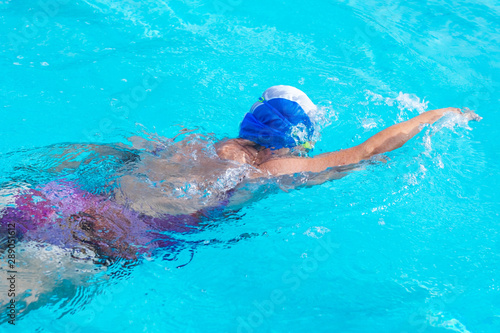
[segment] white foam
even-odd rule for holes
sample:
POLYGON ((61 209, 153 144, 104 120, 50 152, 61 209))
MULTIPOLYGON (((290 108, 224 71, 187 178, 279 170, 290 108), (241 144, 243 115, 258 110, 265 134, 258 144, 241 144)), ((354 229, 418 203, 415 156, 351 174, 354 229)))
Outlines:
POLYGON ((369 130, 377 127, 377 125, 376 121, 372 118, 367 118, 362 120, 362 126, 365 130, 369 130))
POLYGON ((309 237, 315 238, 318 239, 322 237, 325 234, 331 231, 327 228, 323 226, 315 226, 307 229, 307 230, 303 233, 309 237))
POLYGON ((399 95, 394 99, 397 103, 400 110, 407 110, 411 111, 416 110, 420 113, 424 112, 427 109, 428 105, 428 101, 420 100, 420 98, 414 94, 409 94, 401 92, 399 92, 399 95))
POLYGON ((453 318, 446 320, 444 318, 444 314, 440 312, 436 313, 429 313, 426 317, 427 321, 428 321, 430 326, 436 327, 440 327, 451 331, 463 333, 471 333, 467 329, 465 325, 461 323, 458 319, 453 318))
POLYGON ((10 206, 12 206, 15 204, 15 200, 17 195, 24 190, 28 189, 30 187, 26 184, 21 183, 17 184, 11 184, 14 186, 10 187, 8 183, 5 188, 1 189, 0 190, 0 209, 10 206))
POLYGON ((405 111, 412 111, 416 110, 420 113, 423 113, 428 107, 428 101, 423 100, 416 95, 407 93, 399 92, 398 96, 394 98, 386 97, 368 90, 365 90, 365 96, 367 101, 372 102, 376 105, 380 105, 384 104, 388 106, 392 106, 396 105, 401 112, 398 116, 400 122, 406 119, 402 119, 405 111))

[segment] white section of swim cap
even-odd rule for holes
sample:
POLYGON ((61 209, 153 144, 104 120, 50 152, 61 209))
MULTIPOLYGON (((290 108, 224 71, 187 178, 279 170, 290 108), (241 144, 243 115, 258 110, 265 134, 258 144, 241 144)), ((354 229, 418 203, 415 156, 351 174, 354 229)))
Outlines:
MULTIPOLYGON (((311 116, 311 113, 317 108, 314 104, 305 93, 298 89, 294 87, 285 85, 277 85, 269 88, 265 90, 262 96, 266 101, 276 98, 282 98, 297 102, 306 113, 307 115, 311 116)), ((256 102, 251 108, 251 113, 263 102, 256 102)))
POLYGON ((276 98, 282 98, 290 100, 298 103, 305 112, 309 115, 312 111, 316 110, 316 106, 314 104, 305 93, 298 89, 292 86, 282 85, 276 85, 278 86, 273 86, 267 89, 264 92, 262 96, 267 101, 276 98))

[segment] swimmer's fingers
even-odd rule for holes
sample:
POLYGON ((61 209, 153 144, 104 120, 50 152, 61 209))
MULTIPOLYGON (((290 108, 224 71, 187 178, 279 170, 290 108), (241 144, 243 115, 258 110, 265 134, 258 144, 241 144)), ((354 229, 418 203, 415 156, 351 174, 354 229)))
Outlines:
POLYGON ((467 108, 462 108, 462 114, 468 121, 472 120, 475 121, 479 121, 483 119, 483 118, 476 113, 474 111, 467 108))

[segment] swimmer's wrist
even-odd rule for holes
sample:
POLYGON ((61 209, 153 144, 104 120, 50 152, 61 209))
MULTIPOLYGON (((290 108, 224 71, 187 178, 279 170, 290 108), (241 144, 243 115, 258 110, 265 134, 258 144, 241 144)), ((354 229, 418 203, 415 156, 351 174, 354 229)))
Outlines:
POLYGON ((445 108, 429 111, 430 112, 436 112, 434 113, 435 115, 433 121, 435 121, 447 114, 449 113, 462 114, 461 110, 459 108, 451 107, 447 107, 449 108, 445 108))
POLYGON ((445 108, 436 110, 441 112, 439 113, 442 115, 443 115, 450 112, 458 114, 461 114, 462 112, 460 108, 452 107, 449 107, 445 108))
POLYGON ((452 112, 463 116, 468 120, 480 121, 482 118, 473 111, 466 107, 462 108, 458 108, 450 107, 449 108, 443 109, 443 115, 448 112, 452 112))

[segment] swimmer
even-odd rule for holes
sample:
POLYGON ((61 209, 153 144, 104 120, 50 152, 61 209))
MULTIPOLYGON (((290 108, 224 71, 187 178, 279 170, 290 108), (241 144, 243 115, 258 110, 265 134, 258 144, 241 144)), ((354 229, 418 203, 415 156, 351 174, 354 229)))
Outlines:
MULTIPOLYGON (((247 184, 281 176, 307 173, 307 186, 344 176, 342 171, 355 169, 361 161, 367 160, 377 155, 397 149, 418 133, 424 124, 432 124, 448 113, 461 114, 468 120, 481 120, 479 116, 469 110, 463 112, 457 108, 446 108, 427 111, 407 121, 388 127, 357 146, 311 157, 304 156, 314 143, 316 136, 313 115, 317 108, 304 92, 290 86, 280 85, 268 88, 245 116, 240 125, 238 138, 222 140, 211 145, 202 140, 183 140, 175 143, 173 139, 162 146, 161 142, 132 138, 133 147, 104 145, 59 146, 49 148, 57 156, 71 156, 71 159, 52 167, 53 172, 82 173, 73 171, 81 165, 87 170, 94 159, 99 163, 98 172, 102 171, 103 155, 110 156, 127 166, 119 176, 113 177, 114 186, 111 193, 100 194, 89 193, 76 182, 63 179, 39 185, 16 197, 13 205, 4 209, 0 217, 0 228, 15 220, 26 240, 46 242, 61 246, 90 246, 93 252, 108 257, 122 257, 135 259, 138 251, 149 251, 156 246, 160 247, 171 242, 150 231, 184 231, 199 225, 201 217, 226 210, 235 210, 254 198, 252 192, 245 188, 247 184), (51 230, 60 225, 61 232, 51 230)), ((305 184, 297 181, 296 187, 305 184)), ((114 172, 120 168, 110 167, 114 172)))
MULTIPOLYGON (((55 173, 82 174, 75 171, 82 164, 86 170, 93 170, 88 166, 95 161, 99 164, 97 171, 101 171, 107 155, 127 166, 119 176, 108 177, 114 180, 112 193, 105 196, 88 193, 74 181, 60 181, 46 183, 15 199, 15 208, 6 208, 0 218, 0 226, 16 219, 19 225, 36 237, 30 240, 49 240, 55 238, 40 234, 41 227, 57 224, 79 228, 77 232, 60 232, 57 246, 77 243, 92 244, 94 252, 109 256, 128 254, 124 257, 135 258, 136 247, 152 240, 143 234, 142 229, 156 229, 183 230, 198 225, 200 216, 210 215, 214 211, 237 209, 253 199, 253 191, 245 187, 250 183, 281 176, 306 172, 307 186, 344 176, 346 170, 354 170, 361 162, 377 155, 397 149, 418 133, 424 124, 432 124, 448 113, 461 114, 468 120, 481 120, 479 116, 469 110, 463 112, 457 108, 446 108, 427 111, 407 121, 388 127, 357 146, 311 157, 304 156, 312 146, 316 137, 313 115, 317 108, 304 92, 291 86, 279 85, 268 88, 245 116, 240 125, 238 138, 226 139, 210 144, 202 140, 183 140, 175 143, 173 138, 167 143, 135 137, 129 138, 134 147, 115 145, 60 145, 49 148, 54 157, 72 156, 50 169, 55 173)), ((109 166, 115 172, 121 168, 109 166)), ((297 181, 296 187, 305 184, 297 181)))
MULTIPOLYGON (((202 140, 183 140, 175 143, 173 138, 166 144, 135 137, 129 138, 134 146, 114 145, 56 145, 48 149, 53 157, 71 156, 49 170, 54 173, 79 174, 76 170, 83 165, 86 171, 95 160, 102 167, 102 161, 116 160, 127 168, 108 167, 114 171, 121 170, 112 193, 89 193, 76 182, 60 179, 22 190, 0 213, 0 231, 4 233, 8 225, 15 223, 20 243, 18 248, 28 249, 20 254, 26 263, 22 268, 27 276, 36 276, 36 281, 46 281, 31 268, 38 266, 29 260, 38 260, 32 253, 51 244, 57 249, 51 262, 65 264, 52 268, 71 275, 64 278, 80 285, 83 272, 91 272, 85 277, 91 280, 93 263, 105 261, 109 263, 121 259, 136 261, 143 255, 149 255, 156 249, 176 247, 177 243, 169 237, 169 232, 184 233, 197 228, 205 218, 228 209, 234 210, 251 200, 254 193, 245 188, 245 184, 300 173, 307 173, 308 184, 317 184, 343 176, 343 170, 353 170, 361 162, 377 155, 397 149, 418 133, 424 124, 432 124, 448 113, 460 114, 468 120, 481 120, 479 116, 468 110, 464 112, 457 108, 446 108, 427 111, 407 121, 388 127, 357 146, 312 157, 304 156, 312 148, 316 135, 312 116, 317 108, 306 94, 294 87, 279 85, 267 89, 246 115, 240 125, 238 138, 220 140, 212 145, 213 153, 207 147, 207 142, 202 140), (78 267, 72 270, 66 268, 71 265, 78 267)), ((35 289, 25 285, 26 295, 34 301, 51 292, 51 285, 44 282, 35 289)), ((106 264, 98 267, 105 270, 106 264)))

